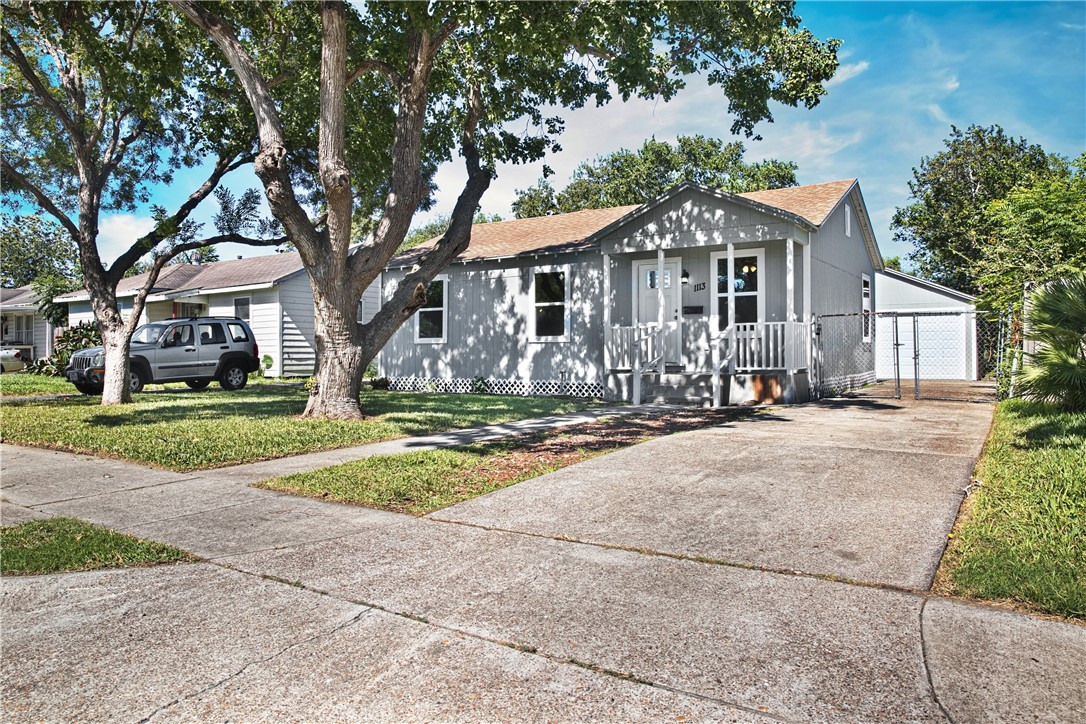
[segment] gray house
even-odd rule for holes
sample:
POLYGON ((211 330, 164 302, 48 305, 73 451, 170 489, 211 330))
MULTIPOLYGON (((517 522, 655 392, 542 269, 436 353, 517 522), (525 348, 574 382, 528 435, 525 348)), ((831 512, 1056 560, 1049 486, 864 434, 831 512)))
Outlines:
POLYGON ((0 342, 5 347, 14 347, 22 352, 23 359, 31 360, 52 354, 56 330, 52 324, 44 318, 38 310, 38 298, 29 285, 20 287, 0 289, 0 342))
MULTIPOLYGON (((395 389, 479 390, 511 394, 568 394, 626 400, 679 399, 706 404, 808 400, 816 389, 839 389, 875 381, 873 276, 884 269, 857 181, 843 181, 737 195, 684 183, 647 204, 476 225, 469 248, 429 287, 427 304, 389 341, 379 358, 379 369, 395 389), (835 366, 832 380, 819 370, 818 315, 850 315, 855 328, 845 367, 835 366)), ((380 281, 384 300, 436 240, 394 258, 380 281)))

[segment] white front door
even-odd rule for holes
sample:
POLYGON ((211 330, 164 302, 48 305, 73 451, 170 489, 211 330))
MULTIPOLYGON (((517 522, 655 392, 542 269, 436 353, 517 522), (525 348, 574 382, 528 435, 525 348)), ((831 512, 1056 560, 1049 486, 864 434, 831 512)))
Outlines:
MULTIPOLYGON (((682 321, 680 312, 681 302, 680 276, 681 270, 681 259, 665 260, 662 283, 665 302, 664 316, 665 328, 665 363, 674 365, 681 364, 681 333, 682 321)), ((656 325, 659 321, 659 312, 658 265, 654 259, 634 263, 634 284, 636 292, 633 298, 634 304, 634 318, 637 325, 651 324, 656 325)))

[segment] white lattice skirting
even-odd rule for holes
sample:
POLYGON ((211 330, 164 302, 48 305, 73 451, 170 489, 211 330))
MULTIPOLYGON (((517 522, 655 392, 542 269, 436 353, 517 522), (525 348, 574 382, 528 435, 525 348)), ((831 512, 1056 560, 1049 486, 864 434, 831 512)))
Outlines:
POLYGON ((820 389, 823 396, 831 396, 853 390, 859 389, 866 385, 873 384, 877 382, 876 374, 874 370, 848 375, 840 376, 821 381, 820 389))
POLYGON ((602 398, 604 394, 604 387, 601 383, 554 380, 533 380, 465 378, 450 379, 407 377, 391 377, 389 388, 394 391, 458 393, 472 393, 523 396, 565 396, 589 398, 602 398))

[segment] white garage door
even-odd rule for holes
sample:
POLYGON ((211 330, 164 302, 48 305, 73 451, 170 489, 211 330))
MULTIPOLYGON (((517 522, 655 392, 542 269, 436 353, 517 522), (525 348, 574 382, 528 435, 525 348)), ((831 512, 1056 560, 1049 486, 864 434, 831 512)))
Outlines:
MULTIPOLYGON (((975 339, 975 319, 972 313, 938 314, 898 314, 899 359, 902 379, 914 379, 914 348, 919 351, 919 379, 973 379, 975 339), (919 343, 914 347, 914 317, 919 343)), ((891 379, 894 375, 893 352, 893 315, 878 316, 876 328, 876 374, 879 379, 891 379)))

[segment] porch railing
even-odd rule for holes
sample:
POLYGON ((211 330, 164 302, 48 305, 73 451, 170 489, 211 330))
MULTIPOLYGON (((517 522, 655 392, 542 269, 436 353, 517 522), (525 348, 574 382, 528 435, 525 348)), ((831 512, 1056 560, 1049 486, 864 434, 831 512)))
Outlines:
POLYGON ((733 325, 711 338, 714 407, 722 405, 722 386, 721 373, 726 371, 730 374, 760 370, 796 370, 807 368, 810 343, 810 326, 804 322, 742 323, 733 325))
POLYGON ((641 376, 646 373, 662 373, 665 362, 666 345, 664 336, 668 330, 655 324, 632 326, 613 326, 606 331, 605 345, 609 368, 613 370, 629 369, 632 373, 633 404, 641 404, 641 376))

